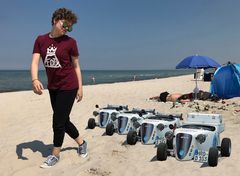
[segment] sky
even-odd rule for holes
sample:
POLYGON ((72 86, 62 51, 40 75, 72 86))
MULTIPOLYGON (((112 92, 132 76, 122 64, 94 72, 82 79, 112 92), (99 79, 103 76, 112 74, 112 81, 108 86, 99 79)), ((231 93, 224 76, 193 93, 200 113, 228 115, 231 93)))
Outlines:
MULTIPOLYGON (((0 69, 29 69, 31 62, 33 45, 37 36, 50 32, 51 28, 51 20, 52 14, 57 8, 64 7, 71 9, 78 17, 78 23, 73 27, 73 31, 67 34, 76 39, 80 53, 80 60, 81 69, 86 70, 129 70, 174 69, 177 64, 185 57, 197 54, 211 57, 219 63, 224 64, 228 61, 240 63, 240 0, 0 0, 0 37, 1 41, 0 46, 0 69)), ((44 68, 41 63, 39 68, 44 68)))

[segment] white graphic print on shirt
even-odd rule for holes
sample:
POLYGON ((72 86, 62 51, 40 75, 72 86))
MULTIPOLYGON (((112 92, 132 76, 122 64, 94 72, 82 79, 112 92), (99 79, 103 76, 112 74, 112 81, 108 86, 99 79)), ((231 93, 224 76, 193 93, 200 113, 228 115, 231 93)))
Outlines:
POLYGON ((44 61, 44 65, 45 67, 54 68, 60 68, 63 66, 61 66, 57 57, 56 54, 57 47, 54 47, 53 44, 47 48, 47 53, 44 61))

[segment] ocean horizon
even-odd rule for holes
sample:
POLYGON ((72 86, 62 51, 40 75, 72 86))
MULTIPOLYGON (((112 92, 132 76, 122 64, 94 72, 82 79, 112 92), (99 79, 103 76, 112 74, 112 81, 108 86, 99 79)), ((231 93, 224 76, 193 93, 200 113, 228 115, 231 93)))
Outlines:
MULTIPOLYGON (((92 85, 97 84, 114 83, 121 82, 136 81, 143 80, 156 79, 184 75, 193 74, 195 70, 188 70, 165 69, 161 70, 82 70, 83 85, 92 85)), ((32 87, 30 70, 0 70, 0 93, 5 92, 32 90, 32 87)), ((39 70, 39 78, 43 84, 44 88, 47 88, 47 79, 45 70, 39 70)))

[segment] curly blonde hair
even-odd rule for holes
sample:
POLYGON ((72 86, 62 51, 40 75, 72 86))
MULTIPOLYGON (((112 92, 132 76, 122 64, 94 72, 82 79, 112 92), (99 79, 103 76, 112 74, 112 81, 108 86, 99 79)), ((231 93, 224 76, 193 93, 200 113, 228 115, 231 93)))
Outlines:
POLYGON ((64 8, 60 8, 58 9, 53 13, 52 18, 52 25, 54 24, 54 20, 65 20, 71 23, 72 24, 76 24, 77 22, 77 17, 71 10, 64 8))

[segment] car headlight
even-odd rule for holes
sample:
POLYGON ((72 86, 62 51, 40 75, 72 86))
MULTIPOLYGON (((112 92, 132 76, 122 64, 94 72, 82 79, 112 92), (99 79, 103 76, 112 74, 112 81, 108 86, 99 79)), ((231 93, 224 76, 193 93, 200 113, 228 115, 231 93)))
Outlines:
POLYGON ((138 118, 135 117, 131 118, 132 123, 133 122, 136 122, 138 120, 136 119, 138 118))
POLYGON ((172 131, 169 131, 165 133, 165 138, 168 140, 172 140, 174 136, 174 135, 172 131))
POLYGON ((96 116, 100 114, 96 111, 93 111, 93 115, 96 116))
POLYGON ((111 118, 114 122, 117 118, 116 115, 118 114, 114 112, 111 114, 111 118))
POLYGON ((204 143, 206 139, 206 135, 204 134, 198 134, 200 135, 196 135, 198 136, 195 138, 200 144, 204 143))
POLYGON ((137 128, 141 126, 141 124, 137 121, 136 120, 133 124, 134 127, 137 128))
POLYGON ((161 132, 164 128, 164 124, 161 123, 157 125, 157 127, 161 132))
POLYGON ((124 109, 122 108, 124 107, 120 106, 115 109, 118 111, 120 111, 124 109))
POLYGON ((174 125, 172 124, 169 125, 169 127, 171 130, 175 130, 177 126, 176 123, 174 125))

